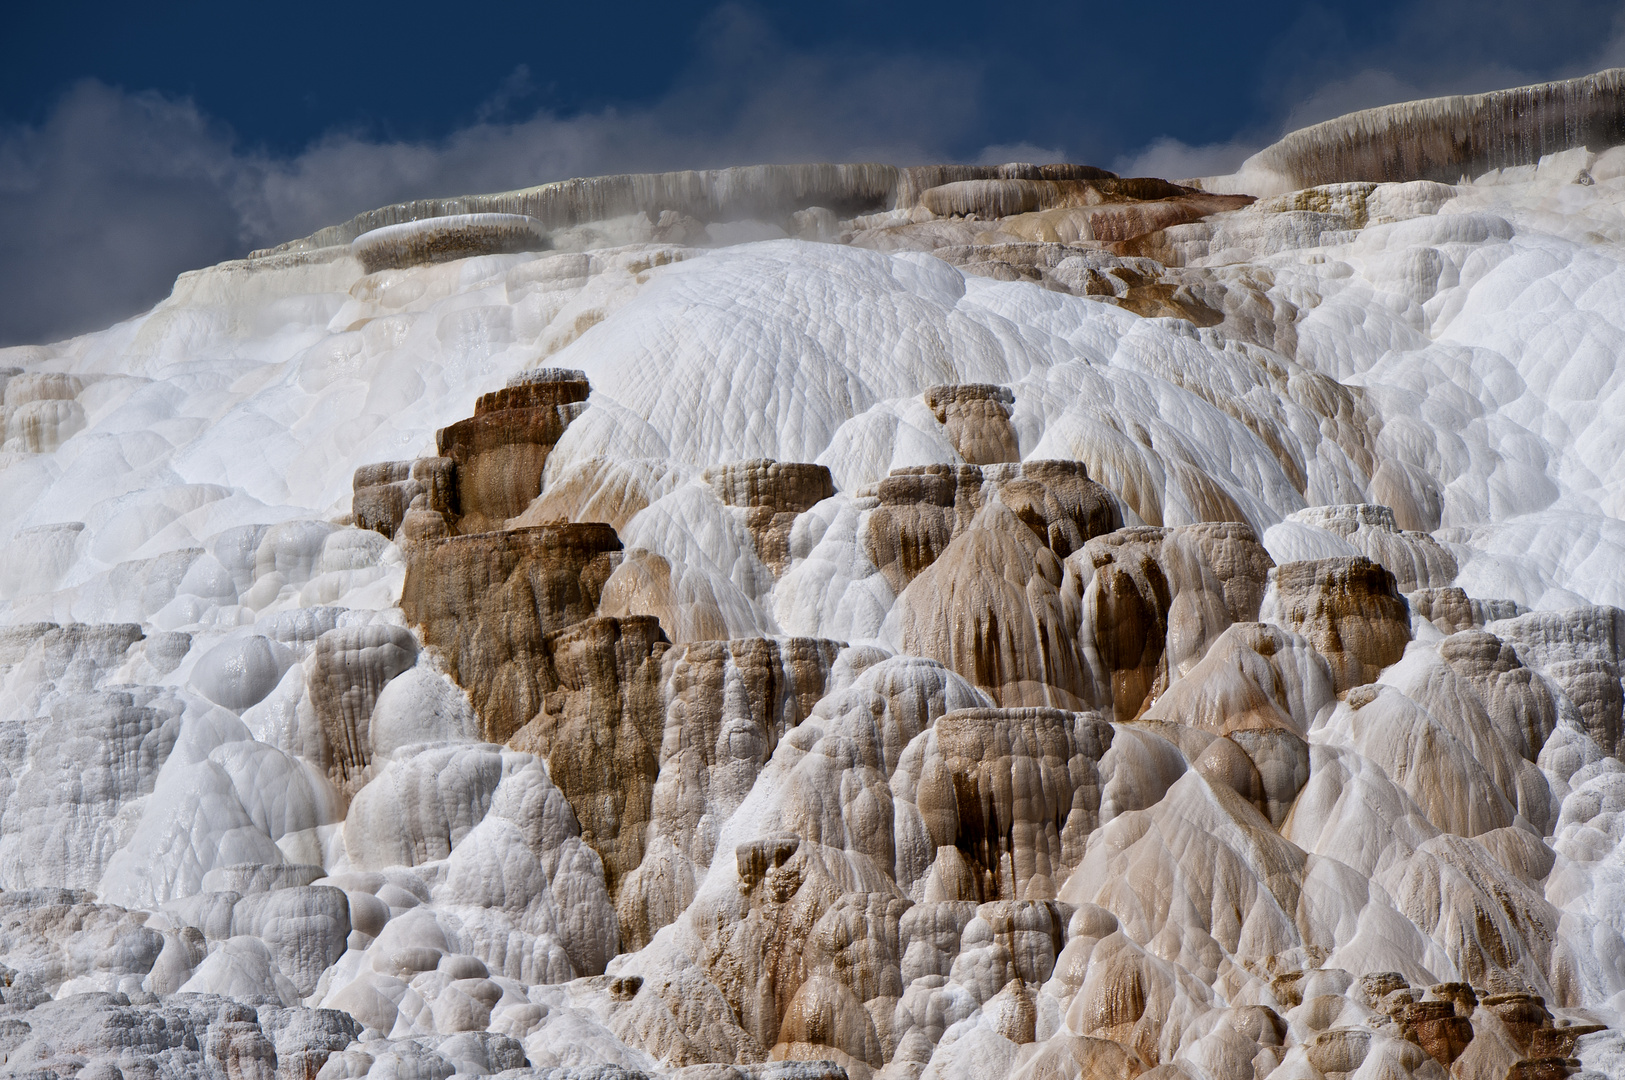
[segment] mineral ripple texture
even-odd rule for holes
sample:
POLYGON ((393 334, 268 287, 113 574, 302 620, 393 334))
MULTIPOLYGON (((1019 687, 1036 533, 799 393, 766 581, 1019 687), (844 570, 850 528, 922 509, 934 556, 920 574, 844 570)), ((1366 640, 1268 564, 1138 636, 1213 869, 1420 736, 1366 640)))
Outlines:
POLYGON ((1536 1080, 1625 1076, 1625 152, 1621 71, 1563 83, 1372 110, 1292 134, 1227 178, 1123 178, 1085 165, 765 167, 593 179, 384 208, 249 258, 184 274, 157 308, 97 334, 0 353, 0 1076, 92 1080, 183 1077, 781 1080, 1536 1080))

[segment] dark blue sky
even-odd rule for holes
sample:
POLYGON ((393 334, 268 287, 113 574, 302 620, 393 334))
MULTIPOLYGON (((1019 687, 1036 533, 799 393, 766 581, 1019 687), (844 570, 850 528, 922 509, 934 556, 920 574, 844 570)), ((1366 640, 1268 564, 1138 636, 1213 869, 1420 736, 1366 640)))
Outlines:
POLYGON ((1625 1, 1369 0, 1363 3, 1119 4, 832 3, 812 5, 684 3, 415 5, 255 4, 44 4, 10 14, 0 78, 0 343, 48 339, 135 313, 163 296, 177 271, 227 258, 399 198, 493 190, 594 173, 799 160, 992 160, 1060 158, 1175 176, 1220 171, 1288 129, 1359 107, 1439 93, 1485 90, 1625 63, 1625 1))

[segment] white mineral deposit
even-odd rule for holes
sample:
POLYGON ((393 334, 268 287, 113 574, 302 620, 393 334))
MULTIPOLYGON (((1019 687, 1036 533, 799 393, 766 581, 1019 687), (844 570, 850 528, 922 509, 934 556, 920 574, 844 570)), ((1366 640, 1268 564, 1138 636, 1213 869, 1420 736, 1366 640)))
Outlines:
POLYGON ((1625 71, 1565 83, 1371 110, 1291 134, 1229 176, 1173 182, 1069 165, 768 167, 604 178, 384 208, 250 258, 184 273, 155 309, 95 334, 0 354, 0 1077, 850 1080, 1487 1080, 1625 1076, 1625 146, 1625 71))

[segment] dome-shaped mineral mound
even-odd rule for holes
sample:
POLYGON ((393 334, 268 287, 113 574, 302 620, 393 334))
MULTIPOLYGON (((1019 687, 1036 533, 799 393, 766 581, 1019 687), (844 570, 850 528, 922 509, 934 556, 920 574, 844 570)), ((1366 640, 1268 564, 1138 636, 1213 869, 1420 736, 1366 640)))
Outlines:
POLYGON ((474 256, 544 250, 548 245, 547 234, 540 222, 522 215, 493 213, 450 215, 383 226, 361 234, 349 246, 368 273, 446 262, 474 256))

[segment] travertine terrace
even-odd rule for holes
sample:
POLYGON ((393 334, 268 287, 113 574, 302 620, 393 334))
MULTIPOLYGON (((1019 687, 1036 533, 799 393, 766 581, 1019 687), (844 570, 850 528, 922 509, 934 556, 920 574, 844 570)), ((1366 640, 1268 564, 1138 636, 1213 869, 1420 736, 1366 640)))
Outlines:
POLYGON ((1625 152, 1618 71, 1567 83, 1373 110, 1292 134, 1228 178, 1126 178, 1083 165, 784 166, 603 178, 383 208, 249 258, 187 273, 153 311, 93 335, 0 353, 0 1076, 780 1080, 1344 1080, 1490 1080, 1625 1076, 1625 152))

